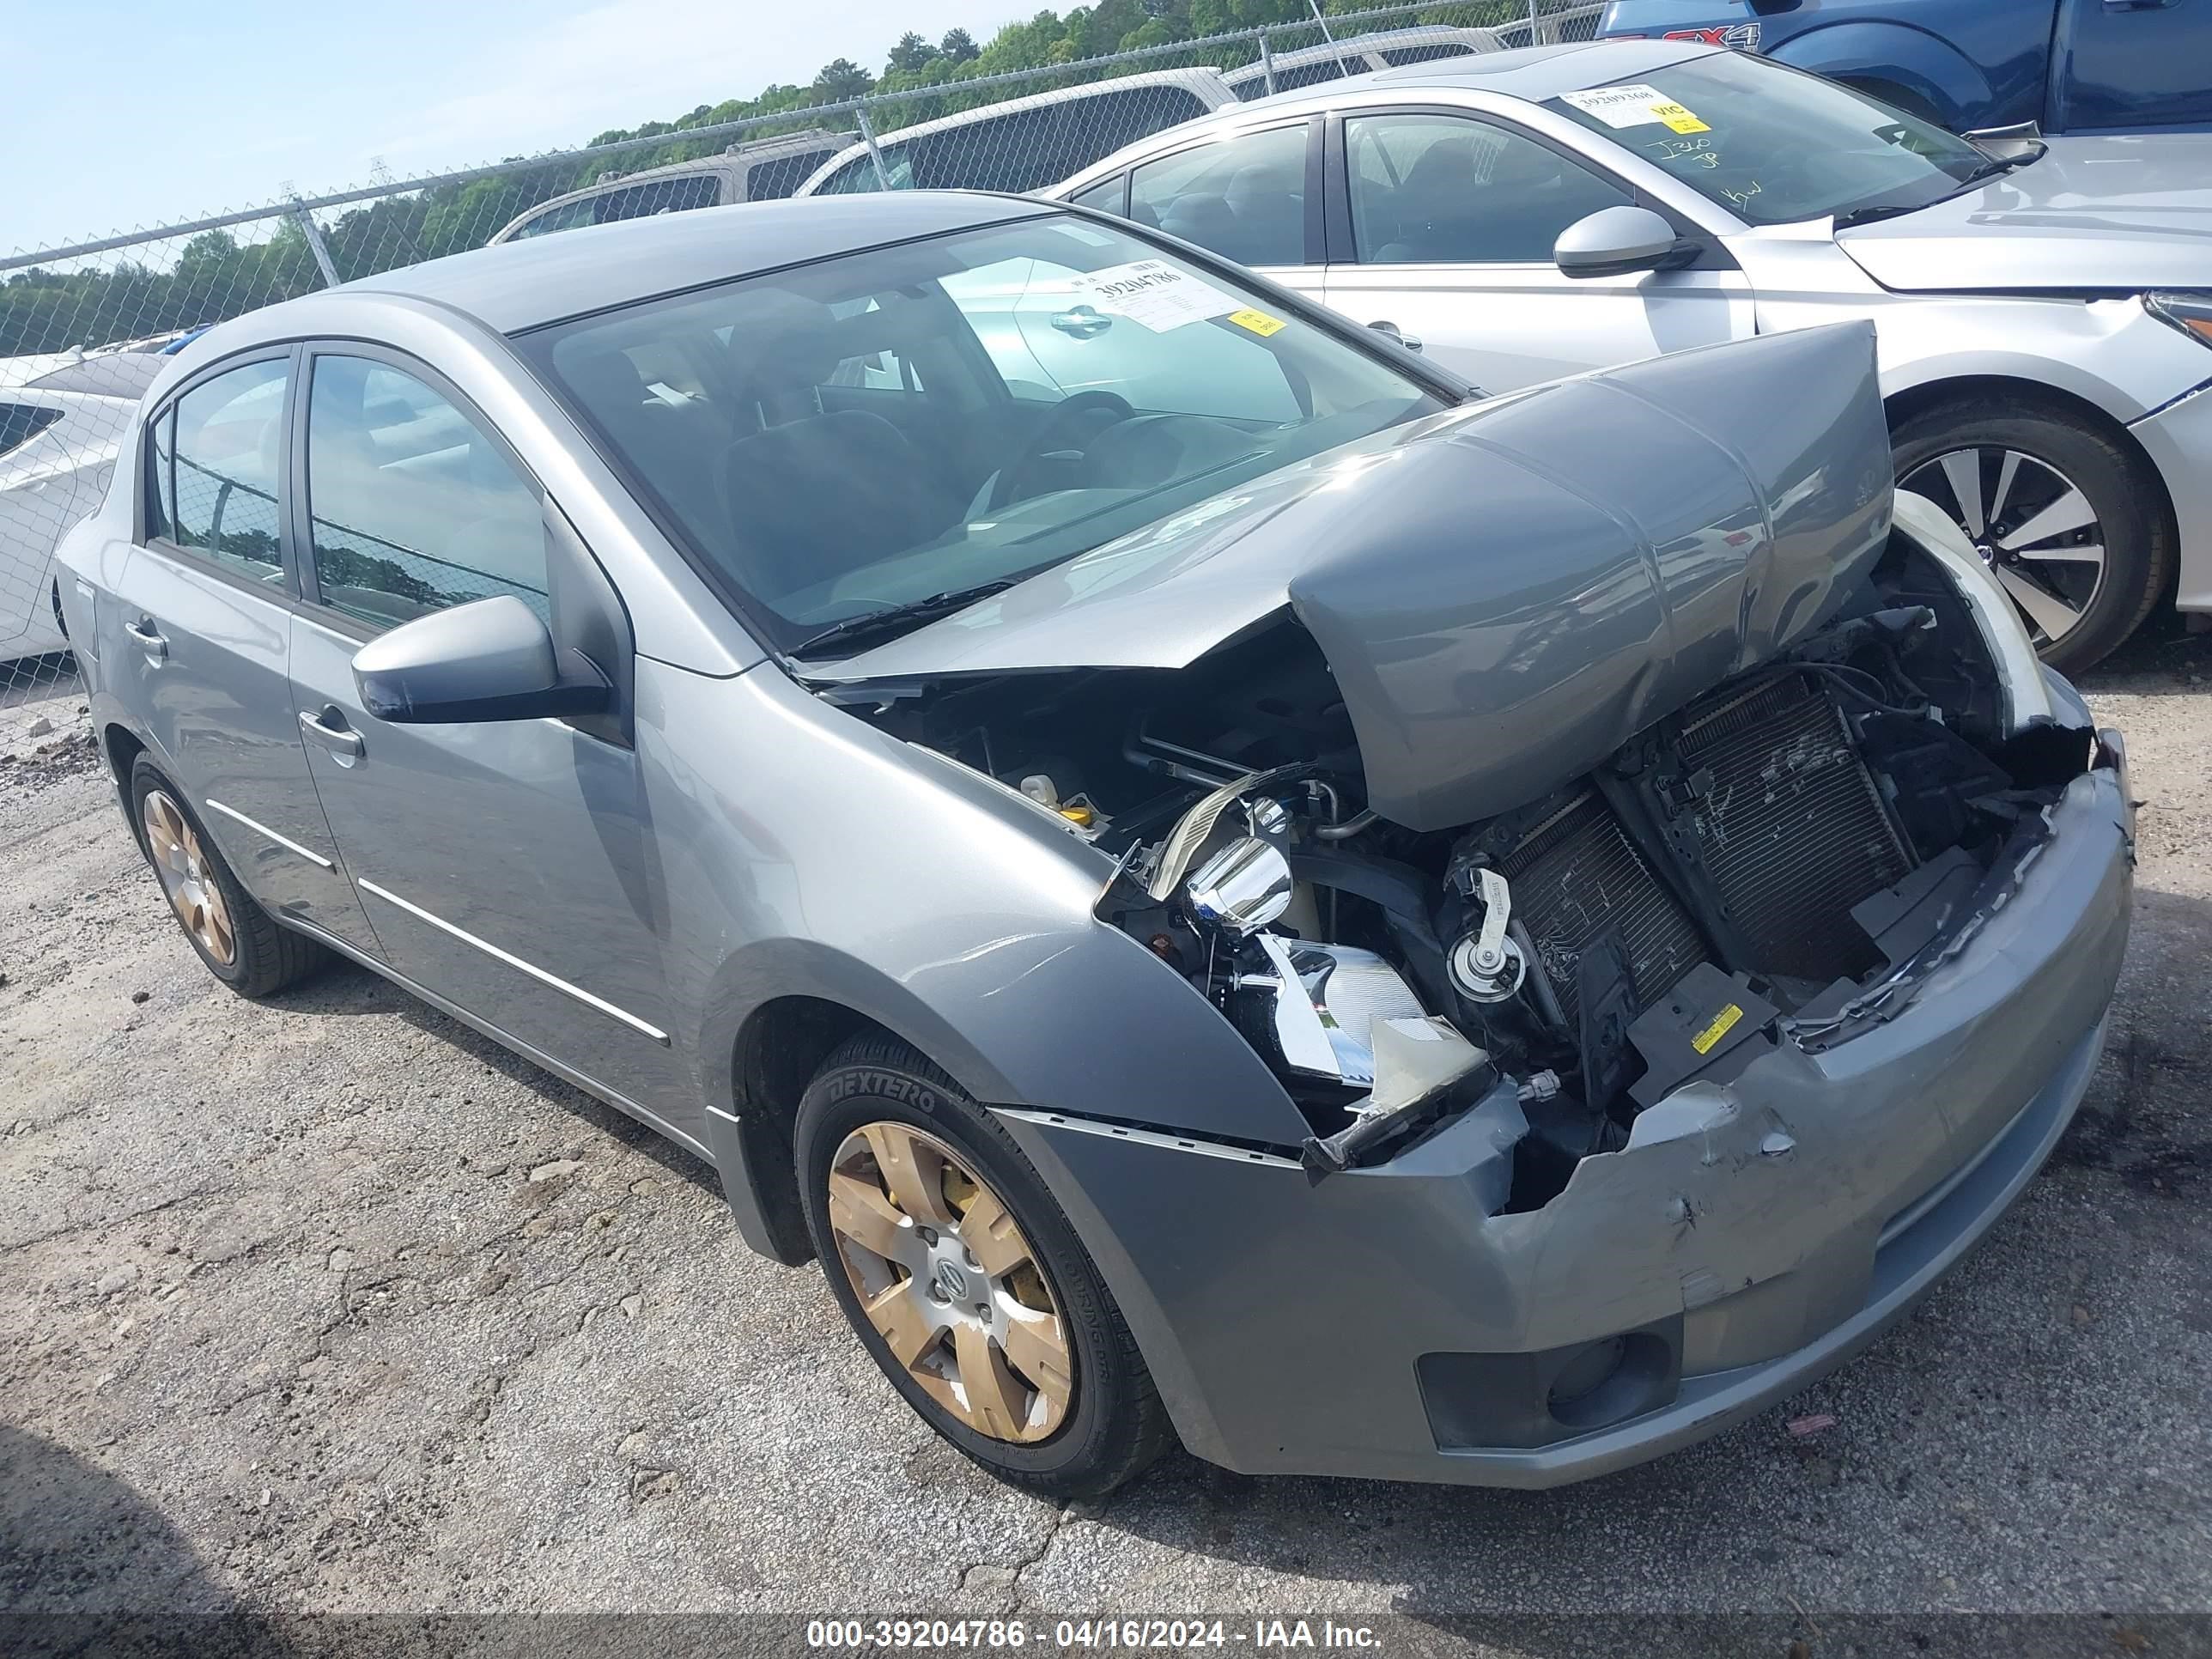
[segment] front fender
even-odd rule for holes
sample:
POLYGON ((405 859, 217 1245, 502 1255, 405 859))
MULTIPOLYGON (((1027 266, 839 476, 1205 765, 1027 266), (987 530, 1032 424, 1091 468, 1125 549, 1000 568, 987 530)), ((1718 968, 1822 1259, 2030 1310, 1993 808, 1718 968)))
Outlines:
POLYGON ((672 974, 691 980, 675 999, 700 1011, 691 1033, 708 1115, 732 1108, 733 1051, 749 1018, 777 997, 815 997, 867 1018, 912 1042, 981 1101, 1081 1116, 1137 1121, 1231 1140, 1294 1145, 1308 1129, 1280 1085, 1227 1021, 1177 973, 1093 913, 1113 862, 1026 799, 942 757, 899 740, 808 694, 773 667, 714 680, 640 659, 641 747, 653 763, 656 838, 668 863, 672 974))

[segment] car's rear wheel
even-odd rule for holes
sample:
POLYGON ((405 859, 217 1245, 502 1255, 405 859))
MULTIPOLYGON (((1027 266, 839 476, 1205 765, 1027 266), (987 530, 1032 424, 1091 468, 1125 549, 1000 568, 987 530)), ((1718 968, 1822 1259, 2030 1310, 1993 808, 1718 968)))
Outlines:
POLYGON ((2113 438, 2072 413, 2016 400, 1974 398, 1939 404, 1905 421, 1893 431, 1895 471, 1900 487, 1929 497, 1953 518, 2013 599, 2042 659, 2069 674, 2094 665, 2135 631, 2172 580, 2173 548, 2156 482, 2113 438))
POLYGON ((327 954, 314 942, 279 926, 240 884, 178 790, 147 756, 141 754, 135 760, 130 778, 133 818, 143 851, 185 937, 211 974, 243 996, 264 997, 296 981, 327 961, 327 954))
POLYGON ((904 1045, 872 1035, 835 1053, 804 1096, 794 1131, 798 1169, 811 1236, 832 1291, 862 1342, 897 1391, 938 1433, 999 1478, 1056 1498, 1103 1495, 1141 1472, 1170 1437, 1164 1409, 1121 1316, 1064 1215, 1011 1138, 938 1069, 904 1045))

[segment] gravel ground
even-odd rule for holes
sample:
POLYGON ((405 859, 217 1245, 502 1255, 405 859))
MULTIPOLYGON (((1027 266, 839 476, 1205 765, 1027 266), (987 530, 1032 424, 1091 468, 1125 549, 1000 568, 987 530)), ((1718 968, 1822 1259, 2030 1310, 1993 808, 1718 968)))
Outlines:
POLYGON ((2079 1613, 2059 1651, 2185 1650, 2212 1601, 2212 1237, 2206 1228, 2212 1058, 2202 967, 2212 932, 2212 641, 2165 628, 2089 682, 2100 718, 2128 732, 2143 805, 2136 925, 2106 1062, 2055 1162, 1983 1249, 1907 1322, 1841 1374, 1720 1438, 1622 1476, 1540 1495, 1230 1475, 1177 1454, 1107 1504, 1062 1510, 995 1486, 922 1429, 859 1352, 814 1270, 781 1269, 744 1250, 710 1172, 681 1152, 362 972, 341 968, 269 1006, 243 1003, 204 975, 161 908, 66 701, 52 705, 59 735, 0 740, 0 1610, 248 1608, 264 1613, 936 1610, 1395 1616, 1392 1631, 1458 1632, 1502 1652, 1657 1651, 1660 1638, 1580 1614, 1749 1615, 1759 1652, 1926 1650, 1939 1613, 2079 1613), (1785 1425, 1814 1413, 1836 1420, 1808 1437, 1785 1425))

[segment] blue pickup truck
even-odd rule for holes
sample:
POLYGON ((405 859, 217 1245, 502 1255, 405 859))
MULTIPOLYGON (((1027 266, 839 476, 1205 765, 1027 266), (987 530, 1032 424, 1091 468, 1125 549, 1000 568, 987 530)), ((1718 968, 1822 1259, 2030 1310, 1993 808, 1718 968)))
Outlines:
POLYGON ((1600 36, 1689 39, 1740 47, 1852 84, 1896 106, 1961 132, 2037 121, 2047 133, 2212 127, 2212 0, 1613 0, 1600 21, 1600 36))

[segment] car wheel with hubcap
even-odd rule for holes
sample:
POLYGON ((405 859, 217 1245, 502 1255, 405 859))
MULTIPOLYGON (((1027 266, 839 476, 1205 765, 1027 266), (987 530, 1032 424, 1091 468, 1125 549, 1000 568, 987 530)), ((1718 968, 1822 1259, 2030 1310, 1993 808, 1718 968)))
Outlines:
POLYGON ((131 777, 132 822, 145 855, 189 942, 211 973, 235 991, 248 997, 263 997, 296 981, 328 959, 317 943, 279 926, 241 886, 177 789, 145 754, 135 759, 131 777))
POLYGON ((859 1037, 834 1054, 805 1094, 794 1129, 798 1168, 811 1233, 830 1286, 856 1333, 895 1387, 939 1434, 1000 1478, 1053 1497, 1098 1496, 1139 1474, 1170 1437, 1164 1407, 1117 1309, 1060 1208, 1006 1133, 923 1056, 886 1037, 859 1037))
POLYGON ((2154 478, 2109 436, 2072 414, 2012 400, 1974 399, 1942 404, 1903 422, 1893 434, 1899 487, 1928 497, 1953 519, 2010 597, 2042 659, 2069 673, 2089 668, 2133 632, 2172 581, 2172 543, 2154 478))

